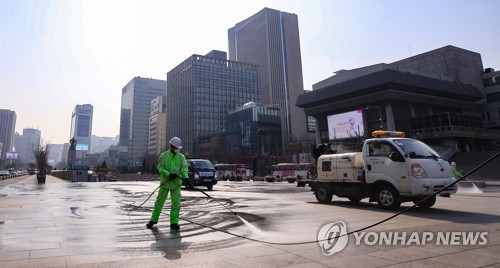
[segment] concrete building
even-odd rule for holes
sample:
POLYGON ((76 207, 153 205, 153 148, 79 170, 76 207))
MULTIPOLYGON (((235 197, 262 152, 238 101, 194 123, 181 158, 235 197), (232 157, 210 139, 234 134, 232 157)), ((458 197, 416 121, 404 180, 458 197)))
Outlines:
POLYGON ((167 73, 167 140, 174 136, 180 137, 183 142, 183 151, 187 156, 198 157, 198 144, 204 142, 210 137, 227 131, 225 118, 227 114, 245 103, 252 101, 258 104, 260 103, 260 76, 256 65, 246 63, 227 60, 226 52, 218 51, 213 51, 205 55, 193 55, 167 73))
POLYGON ((92 126, 93 118, 93 106, 89 104, 85 104, 81 105, 76 105, 72 113, 71 122, 70 139, 76 139, 76 156, 75 161, 77 162, 72 164, 79 164, 83 163, 83 159, 86 154, 90 153, 91 147, 92 126))
POLYGON ((314 135, 308 132, 306 116, 303 110, 295 106, 298 96, 304 92, 298 22, 297 14, 292 14, 268 8, 265 8, 252 16, 238 23, 228 30, 229 52, 230 60, 252 63, 258 65, 262 80, 261 94, 262 98, 262 105, 275 105, 281 109, 283 147, 285 155, 302 153, 302 148, 309 150, 310 143, 314 141, 314 135))
POLYGON ((18 154, 18 158, 20 162, 27 163, 35 163, 35 157, 34 159, 33 149, 40 146, 41 140, 41 131, 37 129, 29 128, 25 128, 27 129, 23 129, 23 135, 16 133, 15 142, 15 149, 18 154))
POLYGON ((15 112, 8 110, 4 109, 0 109, 0 141, 3 145, 2 147, 2 151, 0 155, 0 159, 6 159, 6 153, 13 151, 14 143, 14 138, 16 122, 17 117, 15 112))
POLYGON ((483 122, 485 127, 500 130, 500 71, 496 71, 492 68, 486 68, 483 76, 484 88, 486 96, 486 103, 483 107, 482 112, 482 116, 483 122))
MULTIPOLYGON (((296 106, 303 108, 307 115, 315 117, 317 124, 317 143, 340 141, 331 139, 332 119, 347 112, 361 111, 364 133, 361 138, 368 138, 372 131, 381 128, 391 130, 398 130, 406 132, 407 136, 421 139, 432 145, 444 156, 450 156, 458 151, 462 152, 491 150, 497 146, 495 142, 500 139, 500 131, 485 128, 481 114, 481 109, 486 103, 486 95, 484 90, 482 64, 480 54, 452 46, 448 46, 389 64, 379 64, 351 70, 341 70, 333 76, 313 85, 313 91, 300 95, 296 106)), ((341 140, 345 142, 357 142, 359 137, 348 137, 341 140)))
POLYGON ((151 113, 149 119, 149 128, 148 151, 149 155, 158 157, 159 155, 167 149, 166 123, 167 119, 166 110, 166 96, 159 96, 151 101, 151 113))
POLYGON ((103 137, 92 135, 91 140, 92 146, 90 152, 91 154, 102 153, 112 145, 117 145, 119 140, 115 137, 103 137))
POLYGON ((128 157, 127 165, 132 166, 141 166, 143 159, 147 158, 149 131, 149 119, 151 111, 151 101, 158 96, 166 96, 166 81, 148 78, 134 77, 127 85, 122 88, 120 127, 120 136, 119 145, 127 147, 128 157))

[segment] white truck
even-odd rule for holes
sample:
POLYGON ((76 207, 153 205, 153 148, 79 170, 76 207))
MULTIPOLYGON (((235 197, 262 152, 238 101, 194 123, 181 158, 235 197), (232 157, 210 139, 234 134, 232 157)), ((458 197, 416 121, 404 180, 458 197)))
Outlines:
MULTIPOLYGON (((358 202, 364 198, 369 198, 369 202, 377 202, 380 207, 390 210, 398 209, 402 202, 412 201, 416 203, 455 182, 450 164, 439 156, 434 150, 424 143, 418 140, 406 138, 404 132, 388 131, 375 131, 371 134, 375 137, 364 141, 362 152, 317 155, 317 178, 311 185, 311 189, 320 203, 329 203, 334 195, 347 198, 353 202, 358 202)), ((440 196, 449 197, 457 191, 457 186, 453 185, 440 193, 440 196)), ((421 207, 428 208, 434 205, 437 197, 434 196, 417 205, 421 207)))

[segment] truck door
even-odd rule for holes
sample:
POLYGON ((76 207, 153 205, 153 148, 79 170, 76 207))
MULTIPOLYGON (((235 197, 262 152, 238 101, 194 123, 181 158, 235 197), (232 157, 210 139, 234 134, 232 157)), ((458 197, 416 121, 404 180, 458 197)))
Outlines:
POLYGON ((388 157, 392 154, 401 154, 395 146, 386 141, 371 141, 367 144, 368 148, 365 148, 365 174, 367 183, 372 183, 378 180, 384 180, 393 184, 401 194, 411 193, 411 185, 406 164, 402 155, 400 158, 403 162, 390 160, 392 159, 388 157))

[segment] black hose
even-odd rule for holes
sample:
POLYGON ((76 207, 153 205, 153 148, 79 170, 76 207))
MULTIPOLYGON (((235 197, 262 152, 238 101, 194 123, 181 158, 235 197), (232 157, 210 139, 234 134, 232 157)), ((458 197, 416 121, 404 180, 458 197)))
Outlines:
MULTIPOLYGON (((484 166, 493 160, 500 155, 500 151, 493 156, 473 169, 467 173, 462 177, 458 179, 454 182, 446 186, 437 192, 423 199, 416 203, 412 206, 405 209, 385 219, 365 227, 336 236, 323 239, 319 239, 308 241, 287 243, 283 243, 266 241, 255 239, 241 235, 236 234, 210 226, 203 224, 191 221, 191 220, 180 217, 181 219, 194 224, 217 231, 221 232, 240 238, 246 239, 251 241, 258 242, 275 245, 300 245, 307 244, 316 243, 324 241, 331 241, 338 238, 345 236, 351 235, 355 233, 363 231, 381 224, 390 220, 412 209, 422 202, 437 195, 452 186, 464 179, 468 176, 484 166)), ((197 189, 204 194, 210 198, 216 201, 225 208, 231 211, 234 215, 239 216, 230 209, 225 206, 207 194, 195 187, 197 189)), ((154 193, 161 185, 153 191, 153 192, 141 205, 137 206, 132 205, 127 203, 127 205, 136 207, 133 210, 140 208, 154 193)))
POLYGON ((235 212, 228 207, 218 201, 217 199, 213 198, 212 197, 202 190, 194 186, 189 179, 186 179, 186 180, 191 187, 191 188, 195 189, 199 191, 209 198, 210 199, 214 200, 216 202, 234 214, 234 215, 240 217, 235 212))

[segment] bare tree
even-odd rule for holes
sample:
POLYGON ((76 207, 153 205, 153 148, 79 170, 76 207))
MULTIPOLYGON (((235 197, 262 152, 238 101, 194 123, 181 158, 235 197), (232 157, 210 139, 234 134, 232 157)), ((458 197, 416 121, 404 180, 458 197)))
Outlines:
POLYGON ((41 174, 45 174, 47 173, 50 166, 49 167, 48 161, 48 157, 50 152, 51 146, 50 142, 45 143, 44 145, 43 141, 40 145, 34 147, 33 149, 33 153, 35 158, 36 166, 41 174))

